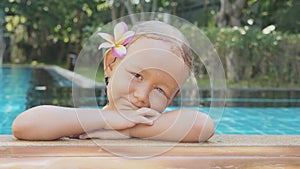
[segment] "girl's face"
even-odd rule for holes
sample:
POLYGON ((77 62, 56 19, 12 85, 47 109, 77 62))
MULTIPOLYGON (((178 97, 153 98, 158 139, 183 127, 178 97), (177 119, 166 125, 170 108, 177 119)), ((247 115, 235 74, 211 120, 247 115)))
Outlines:
POLYGON ((146 38, 140 38, 128 47, 126 56, 122 59, 118 59, 113 63, 113 56, 109 55, 106 56, 105 67, 105 73, 110 79, 107 90, 109 102, 108 109, 113 110, 135 110, 144 107, 151 108, 160 112, 162 112, 173 99, 179 91, 180 87, 184 82, 188 76, 188 68, 184 63, 183 59, 175 54, 176 52, 172 47, 171 43, 165 41, 146 38))

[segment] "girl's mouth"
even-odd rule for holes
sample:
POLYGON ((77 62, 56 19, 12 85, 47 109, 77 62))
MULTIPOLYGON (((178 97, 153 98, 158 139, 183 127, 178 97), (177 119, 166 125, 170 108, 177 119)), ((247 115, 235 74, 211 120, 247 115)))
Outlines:
POLYGON ((119 103, 122 103, 118 105, 120 106, 116 105, 116 107, 117 109, 122 110, 137 110, 141 108, 142 107, 140 107, 137 105, 133 103, 126 98, 123 98, 123 101, 119 103))

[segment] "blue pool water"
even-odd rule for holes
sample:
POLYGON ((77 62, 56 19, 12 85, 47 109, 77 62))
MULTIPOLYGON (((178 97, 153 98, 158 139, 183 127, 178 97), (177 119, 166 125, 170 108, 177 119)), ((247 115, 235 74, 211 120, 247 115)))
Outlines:
MULTIPOLYGON (((228 98, 226 104, 228 107, 225 108, 221 120, 217 125, 216 134, 257 134, 262 135, 266 134, 279 135, 300 135, 300 90, 291 91, 287 90, 281 90, 276 92, 262 91, 258 90, 252 91, 239 91, 235 90, 230 92, 232 98, 228 98)), ((15 117, 20 113, 28 108, 38 105, 44 104, 48 104, 66 106, 72 106, 70 82, 67 81, 60 76, 53 72, 42 69, 34 69, 23 67, 7 67, 0 68, 0 134, 11 134, 11 125, 15 117), (46 90, 40 90, 36 87, 45 87, 46 90)), ((208 91, 201 93, 203 103, 204 107, 200 107, 199 110, 209 114, 209 107, 205 107, 211 100, 208 91)), ((103 101, 103 95, 102 90, 99 90, 99 100, 103 101)), ((172 107, 168 109, 173 109, 176 107, 172 107)), ((99 104, 106 104, 104 102, 99 104)))
MULTIPOLYGON (((258 135, 300 135, 300 107, 291 107, 287 108, 281 107, 255 108, 257 107, 226 107, 223 112, 221 120, 217 123, 216 130, 216 134, 235 134, 258 135)), ((201 107, 196 109, 209 115, 210 111, 210 107, 201 107)), ((167 110, 173 110, 178 108, 171 107, 167 110)))
POLYGON ((300 108, 249 108, 234 107, 230 108, 226 108, 224 112, 220 122, 217 127, 216 134, 251 134, 262 135, 266 134, 275 135, 300 135, 300 108))
POLYGON ((31 75, 32 69, 28 68, 19 69, 3 68, 1 69, 0 70, 0 134, 10 134, 12 120, 21 112, 25 110, 27 106, 27 94, 30 87, 31 75))

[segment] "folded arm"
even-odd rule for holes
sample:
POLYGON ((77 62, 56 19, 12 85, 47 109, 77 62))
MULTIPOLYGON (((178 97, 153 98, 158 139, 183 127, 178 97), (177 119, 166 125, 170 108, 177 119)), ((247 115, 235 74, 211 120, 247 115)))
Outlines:
POLYGON ((196 111, 188 110, 178 110, 162 114, 154 123, 151 127, 143 124, 139 124, 131 128, 126 129, 122 130, 101 130, 103 129, 93 131, 80 135, 81 139, 93 138, 106 139, 126 139, 132 137, 155 140, 177 141, 184 142, 198 142, 207 141, 214 133, 214 124, 211 118, 207 115, 196 111))
POLYGON ((52 140, 57 139, 63 137, 74 135, 80 135, 80 134, 98 129, 111 129, 120 130, 130 128, 140 123, 148 125, 152 125, 154 121, 150 119, 161 114, 150 109, 144 109, 135 111, 131 111, 126 114, 126 119, 124 116, 117 112, 113 111, 97 109, 98 108, 71 108, 55 106, 38 106, 25 111, 18 116, 14 121, 12 127, 13 132, 14 136, 19 139, 30 140, 52 140))
POLYGON ((162 114, 154 123, 152 126, 146 126, 141 124, 137 125, 129 130, 129 136, 134 137, 147 139, 162 140, 172 141, 191 142, 199 142, 208 140, 214 133, 214 124, 211 118, 207 115, 203 113, 191 110, 178 110, 162 114))

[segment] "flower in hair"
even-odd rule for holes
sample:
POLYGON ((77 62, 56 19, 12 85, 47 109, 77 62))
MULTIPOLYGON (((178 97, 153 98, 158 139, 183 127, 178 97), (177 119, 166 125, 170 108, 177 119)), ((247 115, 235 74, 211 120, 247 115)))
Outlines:
POLYGON ((132 31, 128 31, 128 26, 123 22, 119 22, 114 28, 114 36, 113 36, 109 34, 100 32, 100 33, 97 34, 108 42, 104 42, 98 47, 99 51, 101 48, 110 48, 109 51, 111 50, 113 56, 117 57, 118 58, 123 58, 126 54, 126 50, 125 45, 127 44, 133 39, 135 32, 132 31))

